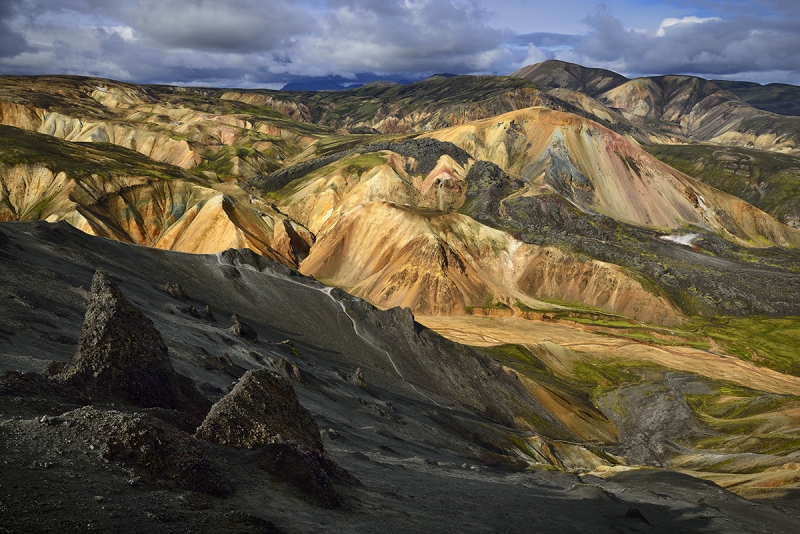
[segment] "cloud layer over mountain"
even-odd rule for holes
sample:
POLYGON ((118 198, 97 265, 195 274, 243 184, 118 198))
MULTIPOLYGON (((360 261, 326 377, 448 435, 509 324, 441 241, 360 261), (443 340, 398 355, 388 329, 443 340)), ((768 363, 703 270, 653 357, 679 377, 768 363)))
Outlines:
POLYGON ((414 79, 438 72, 507 74, 527 64, 553 58, 612 69, 627 74, 688 73, 706 76, 800 83, 800 5, 793 0, 667 0, 598 4, 592 0, 563 0, 557 4, 525 0, 386 0, 378 2, 367 0, 232 0, 223 3, 209 0, 7 0, 0 5, 0 74, 66 73, 109 77, 140 82, 278 87, 289 81, 330 77, 342 81, 361 82, 377 78, 414 79))

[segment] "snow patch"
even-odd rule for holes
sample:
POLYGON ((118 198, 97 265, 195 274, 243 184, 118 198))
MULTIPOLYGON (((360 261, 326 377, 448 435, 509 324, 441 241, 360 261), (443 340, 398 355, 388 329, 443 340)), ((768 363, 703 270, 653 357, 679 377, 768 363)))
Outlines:
POLYGON ((692 234, 680 235, 672 235, 660 236, 660 239, 667 241, 673 242, 681 245, 690 246, 692 245, 694 239, 695 239, 700 235, 696 233, 690 233, 692 234))

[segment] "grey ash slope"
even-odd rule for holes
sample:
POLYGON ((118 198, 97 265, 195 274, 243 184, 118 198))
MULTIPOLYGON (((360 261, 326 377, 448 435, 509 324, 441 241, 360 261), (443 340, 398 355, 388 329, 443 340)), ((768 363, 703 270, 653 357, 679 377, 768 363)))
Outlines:
MULTIPOLYGON (((481 532, 504 531, 683 532, 688 531, 791 532, 793 519, 772 507, 752 504, 710 484, 673 473, 654 471, 631 473, 607 481, 565 473, 531 472, 499 466, 498 461, 512 462, 502 444, 518 418, 548 417, 524 391, 499 373, 495 364, 422 328, 403 310, 384 312, 249 253, 236 250, 214 256, 182 255, 90 237, 66 225, 38 222, 0 225, 0 370, 41 371, 49 360, 69 361, 78 345, 91 278, 97 268, 109 272, 129 301, 152 320, 166 342, 175 370, 195 381, 211 400, 218 400, 244 371, 286 361, 301 405, 310 410, 323 433, 327 454, 363 484, 341 487, 344 507, 325 511, 254 471, 240 455, 211 444, 195 444, 190 435, 170 426, 160 432, 192 444, 197 454, 223 469, 233 493, 228 497, 147 483, 131 486, 129 470, 116 462, 105 463, 94 444, 100 437, 80 432, 94 420, 164 428, 165 423, 149 422, 148 416, 83 408, 66 417, 73 426, 48 424, 67 410, 55 403, 32 404, 24 398, 0 398, 0 490, 1 528, 11 532, 83 530, 173 532, 275 531, 274 526, 288 532, 337 531, 362 532, 481 532), (235 313, 258 332, 258 341, 240 339, 230 331, 227 318, 235 313), (187 297, 177 299, 163 290, 167 283, 180 285, 187 297), (349 378, 361 367, 367 388, 349 378), (635 506, 650 524, 626 512, 635 506), (208 305, 214 317, 198 312, 208 305), (41 423, 42 414, 57 417, 41 423)), ((553 437, 570 437, 553 422, 543 429, 553 437)))

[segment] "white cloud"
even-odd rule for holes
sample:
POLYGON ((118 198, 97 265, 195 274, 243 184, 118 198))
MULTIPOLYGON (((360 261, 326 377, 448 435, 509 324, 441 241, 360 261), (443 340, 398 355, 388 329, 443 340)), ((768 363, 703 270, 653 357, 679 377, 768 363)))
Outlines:
POLYGON ((548 56, 540 49, 532 43, 529 43, 528 46, 527 55, 520 66, 525 66, 537 63, 539 63, 548 59, 548 56))
MULTIPOLYGON (((665 37, 667 28, 679 25, 698 24, 702 24, 711 21, 721 21, 722 19, 718 17, 712 17, 702 18, 694 16, 688 16, 681 18, 665 18, 661 23, 656 33, 656 36, 661 37, 665 37)), ((646 31, 634 30, 638 33, 646 33, 646 31)))
POLYGON ((604 9, 598 9, 585 20, 588 30, 573 46, 571 50, 556 52, 556 58, 589 66, 606 68, 632 76, 659 74, 692 74, 709 78, 722 77, 743 79, 739 74, 762 71, 792 73, 789 77, 773 80, 800 84, 800 56, 796 52, 800 47, 800 23, 791 17, 773 18, 744 17, 732 18, 687 16, 680 18, 664 19, 655 31, 645 33, 625 28, 620 20, 604 9))
POLYGON ((336 76, 357 82, 373 77, 413 78, 437 72, 505 74, 551 57, 631 74, 691 73, 711 77, 764 76, 768 73, 779 73, 778 81, 800 83, 800 2, 789 0, 708 0, 700 17, 690 0, 673 0, 664 15, 649 19, 650 30, 642 30, 642 19, 631 13, 624 14, 638 29, 630 29, 607 9, 597 9, 583 20, 588 31, 580 35, 536 32, 521 34, 493 27, 486 21, 498 19, 486 9, 519 9, 529 14, 531 29, 542 28, 544 15, 536 19, 532 14, 572 11, 579 20, 589 0, 568 0, 540 11, 522 0, 376 0, 118 0, 0 0, 0 74, 62 73, 87 74, 145 82, 204 84, 278 85, 295 78, 336 76), (713 8, 726 5, 725 18, 713 8), (686 14, 675 10, 686 7, 686 14))
POLYGON ((120 36, 123 40, 127 42, 131 42, 137 40, 135 34, 134 29, 128 26, 107 26, 105 27, 98 28, 110 34, 115 34, 120 36))

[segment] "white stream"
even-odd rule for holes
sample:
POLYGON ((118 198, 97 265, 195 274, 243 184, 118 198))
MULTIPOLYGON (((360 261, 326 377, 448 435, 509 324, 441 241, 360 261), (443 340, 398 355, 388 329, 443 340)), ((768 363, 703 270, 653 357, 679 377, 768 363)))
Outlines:
MULTIPOLYGON (((405 379, 389 352, 378 346, 359 331, 356 321, 353 318, 348 312, 343 302, 335 299, 332 295, 333 287, 315 287, 277 275, 268 271, 260 271, 252 266, 244 264, 240 264, 240 266, 271 277, 309 289, 323 293, 329 297, 332 301, 338 305, 350 321, 353 327, 354 333, 366 343, 378 351, 384 354, 399 377, 419 394, 435 404, 437 406, 444 407, 421 391, 413 384, 405 379)), ((237 267, 231 264, 223 262, 221 253, 216 253, 219 265, 229 265, 237 267)))

